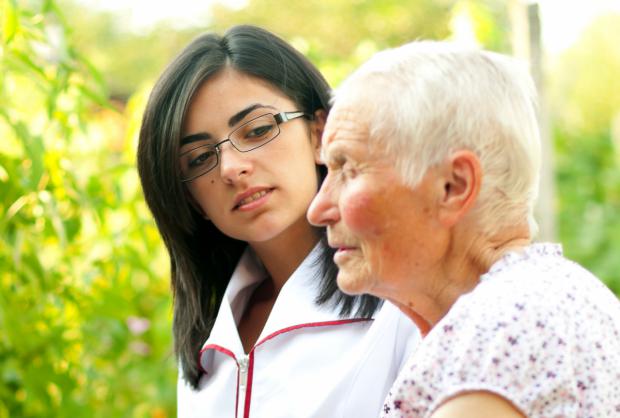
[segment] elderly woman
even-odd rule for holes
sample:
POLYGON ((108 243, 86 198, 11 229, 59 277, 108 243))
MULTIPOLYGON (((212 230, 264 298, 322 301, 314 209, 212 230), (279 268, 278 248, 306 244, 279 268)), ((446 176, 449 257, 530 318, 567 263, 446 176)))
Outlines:
POLYGON ((377 54, 344 82, 336 94, 323 137, 323 158, 330 171, 307 214, 312 224, 328 227, 329 245, 337 249, 335 260, 339 268, 338 286, 349 294, 369 293, 392 301, 416 323, 425 336, 394 384, 383 408, 385 417, 620 417, 620 302, 596 277, 578 265, 564 258, 560 245, 531 243, 537 227, 532 215, 539 177, 540 153, 534 89, 526 70, 512 59, 493 53, 467 49, 446 43, 416 42, 377 54))

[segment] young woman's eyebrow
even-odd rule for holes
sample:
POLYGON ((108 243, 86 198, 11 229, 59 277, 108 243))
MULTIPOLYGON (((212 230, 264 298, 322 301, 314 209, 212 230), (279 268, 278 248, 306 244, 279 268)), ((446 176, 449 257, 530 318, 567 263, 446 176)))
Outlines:
POLYGON ((256 109, 261 108, 268 108, 276 110, 276 108, 272 106, 268 105, 264 105, 259 103, 254 104, 250 105, 235 114, 229 119, 228 123, 229 127, 233 127, 242 120, 250 113, 256 109))
MULTIPOLYGON (((265 105, 258 103, 250 105, 235 114, 229 119, 228 123, 229 127, 233 127, 242 120, 250 113, 255 110, 259 108, 269 108, 274 110, 278 110, 274 107, 269 105, 265 105)), ((182 138, 180 142, 182 146, 195 141, 212 139, 212 136, 208 133, 202 132, 187 136, 182 138)))
POLYGON ((196 133, 198 134, 194 134, 181 138, 180 143, 181 147, 192 142, 198 141, 201 140, 207 140, 212 138, 210 134, 206 133, 196 133))

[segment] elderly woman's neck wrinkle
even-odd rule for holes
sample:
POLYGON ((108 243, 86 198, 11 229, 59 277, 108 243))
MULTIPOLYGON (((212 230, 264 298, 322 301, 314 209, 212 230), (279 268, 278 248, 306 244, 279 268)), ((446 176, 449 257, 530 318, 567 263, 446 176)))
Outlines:
POLYGON ((518 225, 504 230, 486 239, 484 244, 479 249, 475 258, 480 268, 482 274, 487 272, 491 267, 495 263, 507 253, 513 251, 519 251, 531 243, 531 237, 527 225, 518 225))
POLYGON ((471 291, 478 285, 481 276, 489 270, 493 264, 509 251, 517 251, 527 246, 530 242, 529 228, 525 225, 508 228, 490 237, 478 234, 476 226, 471 225, 463 225, 455 231, 443 257, 442 265, 436 267, 442 272, 438 274, 443 279, 437 280, 434 292, 435 310, 435 316, 427 318, 432 325, 436 324, 450 309, 460 296, 471 291))

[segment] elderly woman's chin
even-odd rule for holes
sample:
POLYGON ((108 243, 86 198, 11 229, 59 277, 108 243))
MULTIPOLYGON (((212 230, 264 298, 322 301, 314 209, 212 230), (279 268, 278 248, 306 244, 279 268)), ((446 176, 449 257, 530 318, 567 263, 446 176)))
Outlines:
POLYGON ((367 269, 350 269, 346 267, 340 267, 337 278, 337 286, 345 293, 351 295, 357 295, 367 293, 373 288, 371 276, 367 269))

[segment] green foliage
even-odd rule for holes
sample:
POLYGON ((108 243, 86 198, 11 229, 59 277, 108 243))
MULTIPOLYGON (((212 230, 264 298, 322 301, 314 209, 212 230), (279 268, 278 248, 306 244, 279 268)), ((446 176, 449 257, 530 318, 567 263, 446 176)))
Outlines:
POLYGON ((471 19, 476 37, 488 48, 501 51, 509 51, 508 18, 505 1, 499 0, 422 0, 407 2, 396 0, 381 1, 355 0, 307 1, 293 4, 282 0, 251 0, 243 8, 231 8, 216 2, 200 27, 176 27, 174 21, 163 21, 149 28, 137 30, 126 26, 126 16, 116 13, 90 10, 74 0, 61 0, 65 14, 81 17, 72 21, 72 37, 81 50, 88 56, 103 75, 113 97, 127 98, 134 92, 135 88, 155 78, 163 68, 192 38, 205 31, 216 31, 221 33, 234 24, 249 23, 262 26, 279 34, 292 43, 321 69, 332 84, 336 85, 363 61, 376 51, 418 38, 441 39, 451 36, 455 17, 464 13, 471 19))
POLYGON ((556 144, 556 167, 557 185, 559 194, 558 221, 561 241, 568 257, 578 261, 592 271, 608 285, 616 294, 620 296, 620 260, 618 256, 620 252, 620 219, 617 212, 620 207, 620 171, 618 163, 620 155, 617 146, 613 144, 609 131, 599 135, 578 135, 557 127, 555 136, 556 144))
MULTIPOLYGON (((280 0, 252 0, 241 10, 215 6, 205 27, 179 30, 163 25, 138 34, 120 26, 118 16, 86 10, 66 1, 61 8, 55 0, 0 0, 0 204, 0 417, 174 417, 176 366, 171 352, 169 270, 167 257, 142 197, 135 168, 135 139, 147 87, 170 59, 196 34, 205 30, 222 31, 234 23, 258 24, 281 34, 318 65, 334 86, 375 51, 418 38, 444 39, 452 35, 456 18, 464 14, 472 18, 472 31, 486 48, 508 52, 509 28, 505 2, 499 0, 435 1, 310 0, 294 4, 280 0), (128 103, 112 103, 108 97, 132 98, 128 103), (79 16, 69 25, 65 16, 79 16)), ((617 213, 620 203, 620 107, 620 55, 614 41, 620 38, 620 16, 608 16, 596 22, 579 43, 550 70, 549 86, 556 152, 558 226, 566 254, 594 272, 620 295, 620 222, 617 213)))
POLYGON ((620 53, 616 40, 620 38, 620 15, 611 14, 596 20, 584 33, 580 40, 555 63, 549 78, 551 105, 554 114, 557 185, 558 189, 558 223, 561 241, 568 256, 578 261, 606 282, 620 296, 620 218, 618 214, 620 207, 620 79, 620 53))
POLYGON ((123 115, 112 107, 97 71, 73 46, 67 34, 64 16, 53 1, 31 1, 23 5, 11 0, 2 0, 2 40, 0 52, 0 138, 0 330, 0 417, 164 417, 173 415, 175 366, 170 347, 170 301, 167 279, 168 268, 157 233, 144 206, 135 169, 133 131, 123 132, 131 115, 140 113, 139 95, 123 115))
POLYGON ((299 50, 310 58, 324 73, 329 82, 336 85, 360 64, 378 50, 397 45, 416 38, 444 38, 449 35, 450 9, 453 1, 444 0, 440 1, 424 0, 409 2, 398 0, 375 1, 367 0, 335 0, 331 1, 311 0, 297 3, 292 8, 289 3, 278 0, 253 0, 241 9, 233 9, 217 4, 213 7, 213 29, 221 32, 232 25, 242 23, 250 23, 267 28, 292 42, 299 50))
POLYGON ((584 134, 607 135, 614 120, 620 118, 620 53, 617 42, 620 37, 620 14, 610 14, 601 17, 593 22, 584 32, 582 36, 575 45, 564 53, 557 61, 552 63, 549 80, 552 109, 558 124, 578 135, 584 134))
POLYGON ((193 38, 200 32, 195 28, 179 28, 171 26, 171 23, 161 23, 152 28, 138 31, 126 26, 127 17, 107 11, 92 10, 74 0, 59 0, 63 11, 68 16, 80 16, 80 19, 72 19, 69 35, 81 52, 89 58, 93 64, 101 73, 111 97, 126 100, 141 86, 156 78, 168 62, 193 38))
POLYGON ((500 0, 462 0, 455 3, 451 11, 453 28, 458 25, 458 18, 462 16, 466 16, 477 41, 486 49, 507 53, 511 53, 510 38, 510 29, 511 27, 507 7, 507 2, 500 0))

